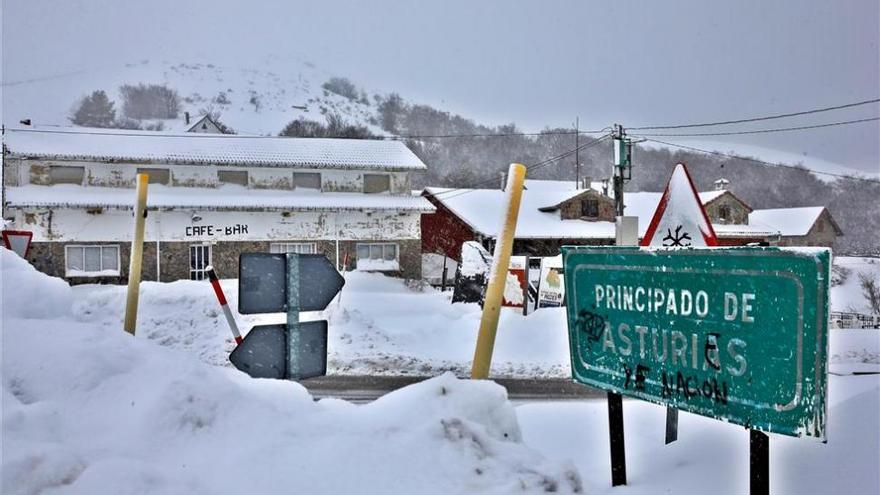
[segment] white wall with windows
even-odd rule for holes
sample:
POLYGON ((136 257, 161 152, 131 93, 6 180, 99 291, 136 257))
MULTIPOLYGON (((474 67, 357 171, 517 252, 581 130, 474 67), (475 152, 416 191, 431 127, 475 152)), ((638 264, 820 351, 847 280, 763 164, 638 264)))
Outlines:
POLYGON ((29 184, 78 184, 86 186, 121 187, 134 187, 138 171, 152 172, 151 183, 175 186, 215 188, 226 183, 241 184, 240 176, 245 172, 248 178, 247 187, 296 190, 297 181, 303 190, 320 190, 326 192, 365 192, 399 194, 410 194, 411 186, 408 171, 371 171, 352 169, 312 169, 296 167, 279 167, 165 164, 159 163, 143 166, 117 162, 113 163, 99 163, 83 160, 55 160, 23 161, 19 159, 10 159, 6 166, 8 186, 17 186, 29 184), (231 171, 235 177, 235 181, 225 181, 219 177, 221 171, 231 171))
POLYGON ((65 276, 70 277, 87 277, 118 276, 120 272, 120 253, 118 245, 67 245, 65 249, 65 276))

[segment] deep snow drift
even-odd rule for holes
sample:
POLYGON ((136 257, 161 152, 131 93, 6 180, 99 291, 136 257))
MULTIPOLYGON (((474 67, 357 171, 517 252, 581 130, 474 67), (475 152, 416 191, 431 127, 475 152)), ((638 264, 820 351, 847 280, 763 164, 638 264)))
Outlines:
POLYGON ((316 403, 303 387, 293 382, 252 379, 231 368, 211 366, 184 351, 164 347, 143 337, 132 338, 120 329, 73 321, 64 311, 71 294, 63 282, 40 274, 2 249, 3 326, 2 331, 2 494, 58 493, 187 493, 191 494, 294 493, 537 493, 549 491, 580 492, 581 480, 568 462, 548 461, 522 444, 515 411, 503 388, 491 382, 463 381, 448 374, 402 389, 364 407, 327 399, 316 403), (41 315, 38 308, 59 308, 41 315))

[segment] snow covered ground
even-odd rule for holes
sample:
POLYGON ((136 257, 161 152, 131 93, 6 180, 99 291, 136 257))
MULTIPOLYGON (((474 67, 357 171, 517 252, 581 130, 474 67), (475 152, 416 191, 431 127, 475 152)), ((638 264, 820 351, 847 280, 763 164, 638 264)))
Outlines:
MULTIPOLYGON (((143 284, 138 339, 120 331, 124 288, 109 286, 68 287, 63 281, 39 274, 20 259, 0 249, 2 297, 2 493, 454 493, 610 493, 606 411, 604 402, 510 404, 503 388, 492 383, 459 380, 441 369, 463 370, 470 358, 480 309, 474 305, 450 305, 448 293, 411 289, 398 280, 358 273, 349 274, 341 299, 332 303, 325 316, 330 317, 332 372, 422 373, 439 376, 360 406, 329 398, 316 403, 302 386, 291 382, 251 379, 225 365, 231 341, 207 283, 143 284)), ((772 435, 771 458, 773 493, 877 493, 880 488, 880 379, 875 375, 831 376, 828 444, 772 435)), ((663 446, 663 408, 637 401, 625 401, 629 487, 613 489, 614 493, 746 493, 749 438, 745 429, 682 412, 679 443, 663 446)), ((526 318, 509 311, 503 314, 493 373, 523 376, 567 374, 567 347, 562 310, 541 310, 526 318)), ((832 373, 878 370, 879 333, 867 331, 832 332, 832 373)), ((243 327, 282 317, 240 317, 243 327)), ((223 281, 235 307, 235 282, 223 281)))
MULTIPOLYGON (((749 432, 742 427, 683 412, 679 415, 679 441, 664 446, 665 408, 641 401, 624 401, 624 413, 628 483, 627 488, 611 488, 608 446, 608 416, 604 401, 569 403, 537 403, 517 406, 517 413, 525 443, 539 450, 549 458, 574 462, 584 482, 584 494, 623 493, 629 495, 686 494, 741 495, 748 493, 749 459, 749 432)), ((853 494, 866 495, 880 493, 880 378, 876 376, 831 376, 829 382, 828 443, 777 435, 770 435, 771 494, 789 494, 853 494)))
MULTIPOLYGON (((451 292, 443 293, 430 287, 410 288, 403 281, 376 274, 349 272, 340 298, 332 302, 324 314, 307 314, 305 318, 325 318, 329 320, 329 374, 433 375, 451 370, 461 377, 469 374, 481 309, 475 304, 450 304, 451 292)), ((172 283, 142 283, 138 334, 163 345, 188 350, 210 364, 228 366, 228 354, 234 346, 231 335, 208 282, 179 281, 172 283)), ((493 360, 492 375, 502 377, 552 377, 565 378, 570 376, 569 349, 564 308, 544 308, 527 316, 506 307, 502 312, 493 360)), ((831 373, 880 370, 880 332, 868 330, 831 330, 831 373)), ((86 285, 72 287, 72 312, 77 321, 112 329, 121 328, 126 287, 86 285)), ((284 323, 284 315, 241 315, 237 314, 237 280, 223 280, 222 284, 241 328, 246 331, 255 324, 284 323)), ((859 304, 860 293, 851 287, 857 276, 855 270, 846 284, 832 288, 832 310, 859 304)), ((846 258, 851 266, 855 260, 867 260, 862 258, 846 258)))

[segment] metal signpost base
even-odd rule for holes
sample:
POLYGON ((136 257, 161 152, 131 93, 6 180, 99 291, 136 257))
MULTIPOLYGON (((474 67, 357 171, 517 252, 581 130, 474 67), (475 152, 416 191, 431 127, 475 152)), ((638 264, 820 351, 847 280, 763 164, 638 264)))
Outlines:
POLYGON ((678 409, 671 407, 667 407, 665 438, 665 444, 669 444, 678 440, 678 409))
POLYGON ((612 486, 626 485, 626 470, 623 413, 622 395, 609 391, 607 395, 609 422, 610 450, 611 458, 612 486))
POLYGON ((769 436, 761 431, 750 429, 750 495, 769 495, 770 490, 769 485, 769 436))

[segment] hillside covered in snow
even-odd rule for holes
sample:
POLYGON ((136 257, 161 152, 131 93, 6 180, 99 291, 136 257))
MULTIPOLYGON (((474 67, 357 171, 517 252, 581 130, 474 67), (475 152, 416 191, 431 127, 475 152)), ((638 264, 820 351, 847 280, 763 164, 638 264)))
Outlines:
MULTIPOLYGON (((107 67, 37 79, 5 82, 3 115, 8 126, 26 118, 39 127, 69 126, 72 111, 80 99, 96 90, 104 90, 121 114, 122 96, 119 90, 122 85, 152 84, 163 85, 177 92, 181 99, 179 118, 163 121, 165 130, 174 131, 182 127, 185 111, 194 117, 209 112, 217 112, 223 122, 238 133, 260 135, 277 135, 287 123, 298 118, 323 121, 326 113, 337 114, 355 124, 370 125, 375 116, 372 93, 359 92, 354 100, 323 89, 322 85, 335 75, 323 71, 307 60, 268 57, 262 61, 254 61, 246 67, 229 67, 206 62, 177 62, 144 60, 127 64, 122 67, 107 67)), ((140 124, 156 124, 155 119, 140 124)))

